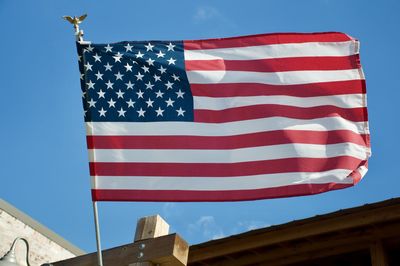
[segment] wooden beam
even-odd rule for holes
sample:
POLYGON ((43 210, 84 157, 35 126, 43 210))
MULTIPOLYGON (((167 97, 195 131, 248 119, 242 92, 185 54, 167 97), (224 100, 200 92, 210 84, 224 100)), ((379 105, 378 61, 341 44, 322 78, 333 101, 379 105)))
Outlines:
POLYGON ((189 263, 213 258, 260 247, 297 239, 300 239, 321 234, 370 225, 376 223, 387 222, 400 219, 400 205, 395 205, 378 208, 365 209, 354 213, 348 213, 337 216, 326 218, 322 220, 314 220, 293 226, 288 225, 281 228, 256 230, 249 233, 241 234, 240 237, 234 236, 224 239, 218 240, 208 243, 192 246, 189 253, 189 263))
POLYGON ((274 265, 279 264, 280 261, 288 262, 290 257, 290 264, 304 260, 308 260, 317 258, 324 254, 323 256, 326 256, 326 252, 321 251, 328 251, 330 255, 355 251, 362 249, 368 249, 368 244, 362 245, 366 242, 357 239, 357 241, 348 242, 347 240, 335 240, 337 241, 328 240, 321 243, 310 243, 308 242, 300 243, 289 248, 285 248, 283 249, 278 247, 265 250, 265 252, 257 256, 250 254, 241 256, 236 258, 235 263, 231 263, 225 260, 218 263, 219 266, 239 266, 263 264, 268 265, 274 265))
MULTIPOLYGON (((307 253, 291 256, 286 257, 280 260, 274 260, 274 263, 272 264, 271 265, 269 261, 264 261, 263 260, 262 265, 284 266, 301 262, 310 262, 310 265, 313 260, 314 260, 331 256, 333 256, 339 253, 343 254, 344 253, 359 251, 364 249, 367 250, 367 247, 362 248, 354 246, 353 247, 339 246, 334 248, 334 249, 330 248, 319 250, 317 251, 319 252, 311 253, 307 253)), ((362 243, 359 244, 362 245, 362 243)))
POLYGON ((370 248, 371 262, 372 266, 388 266, 388 262, 386 253, 383 245, 381 240, 376 240, 378 241, 374 241, 370 246, 370 248))
MULTIPOLYGON (((169 225, 158 215, 149 216, 140 218, 137 223, 134 241, 135 242, 146 239, 159 237, 164 235, 168 235, 169 231, 169 225)), ((135 262, 128 265, 130 266, 154 266, 154 264, 148 261, 144 261, 142 262, 135 262)))
MULTIPOLYGON (((121 246, 106 250, 103 250, 103 259, 104 265, 112 265, 125 266, 137 262, 150 262, 156 264, 172 266, 182 266, 186 265, 188 252, 188 243, 176 234, 170 234, 170 235, 138 241, 134 243, 121 246)), ((97 253, 92 253, 58 262, 52 263, 55 266, 97 266, 97 253)))
POLYGON ((158 215, 153 215, 155 216, 150 216, 144 217, 138 220, 135 234, 134 241, 142 240, 150 238, 154 238, 159 237, 164 235, 168 235, 169 231, 169 224, 163 219, 158 215))
POLYGON ((313 239, 309 239, 313 242, 306 241, 293 243, 287 242, 284 248, 277 246, 269 246, 264 249, 259 249, 259 255, 256 255, 250 252, 244 253, 240 256, 240 253, 234 256, 234 262, 224 259, 216 261, 214 265, 225 266, 234 266, 255 265, 259 264, 266 265, 281 265, 281 262, 285 262, 282 265, 293 263, 298 263, 303 261, 307 261, 319 258, 362 250, 368 250, 370 244, 376 237, 378 235, 383 238, 399 238, 400 234, 400 222, 386 227, 355 230, 349 230, 344 233, 346 234, 332 234, 323 236, 319 236, 313 239))

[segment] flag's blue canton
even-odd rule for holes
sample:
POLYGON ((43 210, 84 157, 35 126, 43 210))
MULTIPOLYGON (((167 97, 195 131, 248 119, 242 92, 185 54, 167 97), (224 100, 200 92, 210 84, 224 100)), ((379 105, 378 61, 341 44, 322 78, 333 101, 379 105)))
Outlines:
POLYGON ((175 42, 152 41, 150 42, 125 42, 101 45, 96 44, 86 45, 78 44, 78 51, 83 103, 85 115, 85 121, 122 121, 143 122, 166 121, 193 121, 193 99, 185 71, 184 63, 183 42, 175 42))

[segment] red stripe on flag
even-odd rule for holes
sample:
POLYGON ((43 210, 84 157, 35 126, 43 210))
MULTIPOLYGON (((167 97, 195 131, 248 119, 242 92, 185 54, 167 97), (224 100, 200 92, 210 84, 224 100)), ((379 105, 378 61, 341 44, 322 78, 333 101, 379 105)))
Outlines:
POLYGON ((185 67, 187 71, 198 70, 226 70, 241 71, 264 72, 274 72, 316 70, 339 70, 354 69, 358 68, 358 58, 355 54, 354 56, 334 57, 335 56, 317 57, 304 57, 282 58, 270 59, 248 60, 186 60, 185 63, 185 67))
POLYGON ((317 144, 333 144, 347 142, 353 143, 364 146, 368 144, 368 135, 358 134, 348 130, 322 131, 290 130, 277 130, 275 131, 262 132, 229 136, 134 136, 87 136, 88 149, 214 149, 232 149, 273 145, 292 143, 317 144))
POLYGON ((325 96, 366 93, 365 84, 365 80, 351 80, 347 81, 328 82, 320 83, 303 84, 289 85, 275 85, 251 83, 233 83, 211 84, 192 84, 190 85, 193 96, 220 97, 245 96, 263 96, 282 95, 298 97, 302 97, 325 96))
POLYGON ((298 119, 312 119, 330 117, 342 117, 348 120, 356 122, 367 121, 366 112, 366 108, 362 107, 358 108, 343 108, 332 106, 301 107, 297 107, 282 105, 266 104, 264 105, 258 105, 239 107, 222 110, 194 110, 194 118, 195 122, 212 123, 220 123, 237 121, 263 118, 274 117, 284 117, 298 119))
POLYGON ((327 171, 337 169, 347 169, 352 170, 357 168, 362 161, 359 159, 349 156, 340 156, 329 158, 290 158, 249 162, 233 163, 142 163, 100 162, 89 162, 91 176, 165 176, 188 177, 230 177, 279 173, 296 172, 314 172, 327 171))
POLYGON ((310 184, 292 185, 270 188, 247 190, 217 191, 198 191, 188 190, 186 191, 178 190, 100 190, 92 189, 92 197, 94 201, 172 201, 176 202, 191 201, 231 201, 254 200, 269 198, 274 198, 300 196, 313 194, 317 194, 332 190, 341 189, 354 185, 352 184, 325 183, 327 184, 310 184))
POLYGON ((237 37, 213 39, 197 40, 190 40, 184 41, 184 49, 187 50, 210 49, 220 48, 241 47, 264 45, 279 44, 295 43, 318 42, 340 42, 349 41, 353 39, 344 33, 334 32, 327 32, 325 33, 282 33, 266 34, 243 36, 237 37))

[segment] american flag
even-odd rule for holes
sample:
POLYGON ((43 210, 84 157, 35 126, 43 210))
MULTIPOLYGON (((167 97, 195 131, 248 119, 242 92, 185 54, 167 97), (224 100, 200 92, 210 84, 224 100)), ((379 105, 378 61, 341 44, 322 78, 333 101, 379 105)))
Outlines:
POLYGON ((78 43, 78 51, 92 188, 93 201, 232 201, 308 195, 353 186, 365 175, 370 151, 365 81, 359 60, 359 42, 346 34, 332 32, 328 33, 301 33, 267 34, 229 38, 187 41, 136 41, 102 44, 78 43))

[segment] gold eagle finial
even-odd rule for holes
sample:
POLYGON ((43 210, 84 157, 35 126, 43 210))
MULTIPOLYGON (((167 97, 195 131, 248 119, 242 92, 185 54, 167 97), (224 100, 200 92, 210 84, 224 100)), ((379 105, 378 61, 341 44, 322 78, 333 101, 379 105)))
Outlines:
POLYGON ((69 16, 63 16, 63 18, 69 22, 74 25, 75 33, 77 40, 82 41, 83 31, 79 29, 79 25, 87 16, 87 14, 85 14, 78 17, 76 16, 73 17, 69 16))
POLYGON ((75 26, 73 27, 76 28, 77 28, 80 23, 87 17, 87 14, 85 14, 83 15, 78 17, 74 16, 75 17, 67 16, 63 16, 64 19, 68 21, 75 26))

